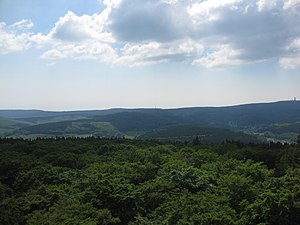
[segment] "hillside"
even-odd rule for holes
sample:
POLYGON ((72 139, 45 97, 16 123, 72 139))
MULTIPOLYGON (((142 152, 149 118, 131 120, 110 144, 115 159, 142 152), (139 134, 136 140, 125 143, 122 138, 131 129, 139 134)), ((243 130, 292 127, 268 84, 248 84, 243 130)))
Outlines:
POLYGON ((12 134, 13 136, 22 137, 26 137, 26 135, 41 137, 44 136, 88 136, 111 137, 119 137, 121 136, 120 132, 116 129, 109 123, 105 122, 100 122, 89 120, 78 120, 74 121, 66 121, 49 123, 45 123, 36 125, 28 126, 15 130, 12 134))
POLYGON ((102 116, 93 117, 96 120, 109 122, 121 131, 123 132, 136 131, 147 131, 161 127, 176 124, 182 123, 183 121, 181 118, 174 115, 166 110, 160 109, 138 109, 133 111, 127 112, 123 112, 102 116))
POLYGON ((124 111, 124 109, 111 109, 107 110, 91 110, 79 111, 53 111, 33 110, 0 110, 0 117, 14 119, 35 119, 48 118, 60 116, 60 117, 65 116, 69 116, 69 117, 73 116, 90 117, 97 115, 104 115, 116 113, 124 111))
MULTIPOLYGON (((0 115, 4 120, 11 121, 12 125, 8 125, 0 121, 0 136, 14 136, 19 135, 32 137, 32 135, 38 136, 57 135, 80 135, 87 134, 91 135, 98 134, 113 135, 111 136, 120 135, 134 137, 165 127, 179 125, 191 125, 212 128, 222 128, 231 130, 237 132, 243 132, 252 133, 266 139, 271 138, 276 141, 293 142, 300 132, 300 101, 281 101, 283 102, 251 104, 223 107, 202 107, 171 109, 119 109, 79 111, 52 112, 36 110, 0 110, 0 115), (113 132, 104 131, 90 124, 91 123, 103 123, 110 124, 113 128, 113 132), (77 122, 75 126, 69 124, 74 123, 77 122)), ((186 136, 184 132, 196 132, 190 135, 197 135, 197 129, 186 128, 182 135, 186 136)), ((242 139, 239 133, 231 133, 237 137, 242 139)), ((145 137, 152 133, 148 133, 145 137)), ((228 138, 225 134, 224 138, 228 138)))
POLYGON ((5 136, 5 135, 10 133, 19 128, 32 125, 32 123, 26 121, 16 120, 5 118, 0 117, 0 136, 5 136))
POLYGON ((199 126, 195 125, 177 125, 165 127, 148 132, 138 137, 140 139, 158 140, 162 141, 166 140, 181 141, 187 141, 191 142, 197 138, 200 143, 205 144, 220 143, 226 141, 239 141, 245 143, 251 143, 249 142, 256 143, 260 140, 254 136, 248 135, 242 132, 237 132, 222 128, 204 127, 199 126))
POLYGON ((268 103, 264 103, 241 105, 236 106, 220 107, 210 107, 190 108, 186 108, 169 110, 175 115, 184 119, 188 122, 196 124, 206 125, 218 127, 224 127, 236 129, 255 129, 267 126, 274 123, 290 122, 295 121, 300 121, 300 101, 281 101, 283 102, 268 103))

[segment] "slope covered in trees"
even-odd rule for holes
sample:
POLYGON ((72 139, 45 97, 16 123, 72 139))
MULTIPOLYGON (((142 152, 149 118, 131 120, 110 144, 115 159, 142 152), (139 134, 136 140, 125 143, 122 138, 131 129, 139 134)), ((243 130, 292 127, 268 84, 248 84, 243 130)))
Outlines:
POLYGON ((72 136, 78 136, 82 135, 91 136, 91 135, 103 137, 118 137, 122 136, 120 132, 113 127, 110 123, 106 122, 101 122, 92 120, 84 119, 86 120, 65 121, 48 123, 44 123, 36 125, 28 126, 22 128, 15 131, 14 134, 20 136, 32 135, 44 137, 51 136, 65 136, 63 137, 72 136))
POLYGON ((147 140, 171 141, 185 141, 189 142, 197 138, 200 143, 204 144, 221 143, 227 140, 235 141, 239 141, 245 143, 256 143, 260 142, 259 138, 251 135, 246 134, 242 132, 237 132, 222 128, 206 127, 199 126, 195 125, 172 125, 174 126, 169 126, 153 130, 142 135, 137 138, 147 140))
POLYGON ((131 140, 108 140, 92 138, 80 139, 50 139, 22 140, 4 139, 0 140, 0 224, 10 225, 23 224, 39 225, 44 224, 90 224, 140 224, 144 225, 161 224, 176 224, 255 225, 259 224, 280 225, 298 225, 300 220, 300 147, 296 145, 271 144, 267 145, 246 145, 239 143, 225 143, 215 146, 172 144, 167 145, 154 142, 131 140))
MULTIPOLYGON (((300 101, 284 101, 282 102, 253 104, 223 107, 206 107, 190 108, 168 109, 119 109, 80 111, 51 112, 35 110, 0 110, 0 137, 22 137, 27 138, 57 136, 64 136, 64 134, 75 136, 87 136, 96 135, 104 137, 109 135, 113 137, 122 135, 128 137, 136 137, 147 132, 163 128, 167 126, 187 125, 200 126, 210 128, 218 128, 229 129, 233 131, 246 132, 268 139, 284 141, 291 143, 297 141, 297 136, 300 132, 300 101), (112 128, 108 133, 106 129, 95 128, 96 132, 93 131, 93 124, 104 122, 112 128), (75 127, 69 123, 78 123, 75 127), (9 120, 11 125, 7 126, 9 120), (70 132, 70 126, 72 131, 70 132)), ((237 140, 239 136, 231 140, 237 140)), ((188 130, 183 132, 190 132, 188 130)), ((196 133, 191 135, 197 135, 196 133)))

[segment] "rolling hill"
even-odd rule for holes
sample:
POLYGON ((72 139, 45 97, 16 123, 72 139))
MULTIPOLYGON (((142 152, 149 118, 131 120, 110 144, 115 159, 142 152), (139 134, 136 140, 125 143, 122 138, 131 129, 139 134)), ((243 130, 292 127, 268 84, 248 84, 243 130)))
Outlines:
POLYGON ((283 102, 267 103, 261 103, 241 105, 236 106, 220 107, 210 107, 190 108, 186 108, 170 110, 173 114, 180 117, 188 122, 195 124, 207 125, 217 127, 221 127, 235 129, 239 130, 243 129, 256 129, 268 126, 274 123, 291 122, 296 121, 300 121, 300 101, 281 101, 283 102))
POLYGON ((132 131, 139 132, 143 132, 158 128, 164 126, 172 125, 177 124, 184 122, 181 118, 166 110, 160 109, 137 109, 137 110, 121 112, 114 114, 107 115, 94 117, 95 120, 109 122, 121 131, 124 132, 128 132, 132 131))
POLYGON ((199 126, 195 125, 176 125, 174 126, 170 126, 157 129, 146 133, 138 137, 140 139, 166 141, 164 140, 181 141, 192 141, 197 137, 200 143, 209 144, 220 143, 226 141, 239 141, 245 143, 257 143, 261 141, 254 136, 246 134, 242 132, 237 132, 222 128, 204 127, 199 126))
POLYGON ((271 138, 275 140, 292 142, 300 132, 300 101, 281 101, 283 102, 249 104, 243 105, 220 107, 201 107, 170 109, 112 109, 104 110, 74 111, 54 112, 35 110, 0 110, 0 114, 2 121, 0 119, 0 136, 8 136, 12 137, 20 135, 24 137, 33 135, 37 136, 58 135, 80 135, 119 136, 121 135, 135 137, 148 133, 145 137, 153 131, 157 132, 161 128, 183 125, 180 129, 187 129, 181 134, 185 137, 185 132, 198 132, 199 127, 214 128, 220 128, 235 131, 234 135, 239 136, 237 132, 245 132, 254 134, 266 138, 271 138), (198 127, 196 129, 185 125, 192 125, 198 127))
POLYGON ((5 135, 10 133, 19 128, 32 125, 32 123, 25 121, 9 119, 10 118, 4 118, 0 117, 0 136, 5 136, 5 135))
POLYGON ((99 122, 91 120, 77 120, 75 121, 67 121, 47 123, 23 127, 16 130, 11 134, 14 136, 21 137, 25 137, 29 135, 35 137, 40 137, 47 136, 45 137, 62 136, 88 136, 111 137, 122 137, 121 133, 116 129, 108 122, 99 122))

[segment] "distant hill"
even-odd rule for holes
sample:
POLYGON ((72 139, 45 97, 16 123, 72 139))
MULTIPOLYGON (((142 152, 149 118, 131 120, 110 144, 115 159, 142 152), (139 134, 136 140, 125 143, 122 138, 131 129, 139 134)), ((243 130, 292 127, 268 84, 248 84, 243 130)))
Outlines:
POLYGON ((46 117, 59 115, 55 112, 50 112, 39 110, 0 110, 0 117, 8 118, 13 119, 29 118, 38 117, 46 117))
POLYGON ((259 139, 254 136, 248 135, 242 132, 237 132, 226 129, 221 128, 203 127, 195 125, 177 125, 165 127, 148 132, 138 137, 139 139, 158 140, 162 141, 166 140, 183 141, 191 141, 197 137, 201 143, 210 144, 216 143, 220 143, 224 141, 240 141, 246 143, 256 143, 260 142, 259 139))
POLYGON ((39 136, 89 136, 94 135, 92 136, 109 137, 120 137, 122 136, 118 130, 113 127, 110 123, 104 122, 100 122, 89 120, 78 120, 76 121, 67 121, 48 123, 41 124, 23 127, 16 130, 11 134, 14 136, 24 136, 29 135, 34 136, 32 135, 39 136))
POLYGON ((242 105, 225 107, 208 107, 190 108, 186 108, 170 110, 173 114, 183 119, 187 122, 195 124, 207 125, 217 127, 222 127, 236 129, 241 130, 239 129, 259 128, 267 126, 274 123, 289 122, 296 121, 300 121, 300 101, 281 101, 283 102, 267 103, 262 103, 242 105))
MULTIPOLYGON (((56 112, 36 110, 0 110, 0 115, 2 123, 0 119, 0 136, 13 136, 17 134, 27 135, 36 134, 40 136, 52 134, 67 135, 81 135, 84 133, 95 134, 104 132, 113 136, 120 135, 135 137, 145 133, 169 126, 190 125, 212 128, 222 128, 238 132, 255 133, 257 135, 274 140, 292 142, 300 132, 300 101, 281 101, 283 102, 249 104, 243 105, 220 107, 199 107, 172 109, 115 109, 101 110, 56 112), (106 123, 113 127, 113 132, 106 132, 90 124, 92 123, 106 123), (73 127, 70 132, 69 127, 73 127), (77 125, 73 125, 78 121, 77 125)), ((238 133, 233 134, 238 136, 238 133)), ((193 130, 191 126, 189 129, 193 130)))
POLYGON ((53 111, 33 110, 0 110, 0 117, 14 119, 28 119, 45 118, 54 117, 61 116, 59 117, 66 116, 75 116, 90 117, 98 115, 104 115, 116 113, 124 111, 124 109, 110 109, 108 110, 96 110, 76 111, 53 111))
POLYGON ((9 133, 13 131, 22 127, 28 126, 32 125, 32 123, 24 121, 16 120, 5 118, 0 117, 0 136, 4 136, 9 133))
POLYGON ((136 110, 107 115, 94 117, 95 120, 109 122, 121 131, 123 132, 138 131, 147 131, 161 127, 170 125, 177 124, 184 122, 180 117, 176 116, 171 112, 167 110, 157 109, 136 109, 136 110))

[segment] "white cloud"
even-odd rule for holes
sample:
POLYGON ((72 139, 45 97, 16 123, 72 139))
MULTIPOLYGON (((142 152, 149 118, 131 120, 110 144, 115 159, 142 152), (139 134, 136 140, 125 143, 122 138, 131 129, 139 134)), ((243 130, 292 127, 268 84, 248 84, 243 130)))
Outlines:
POLYGON ((41 48, 50 46, 56 43, 55 42, 49 35, 44 35, 41 33, 36 33, 38 34, 34 34, 30 36, 30 40, 37 48, 41 48))
POLYGON ((93 39, 100 40, 103 42, 113 42, 114 40, 111 34, 103 31, 103 29, 107 22, 107 18, 110 10, 106 8, 102 13, 98 14, 90 15, 92 16, 86 15, 78 16, 74 14, 74 13, 70 11, 65 15, 58 20, 54 27, 49 34, 50 37, 60 40, 64 41, 75 42, 79 42, 93 39))
POLYGON ((297 38, 295 39, 288 45, 287 50, 291 51, 292 52, 300 52, 300 38, 297 38))
POLYGON ((187 8, 188 13, 192 16, 194 22, 199 23, 203 23, 220 19, 218 13, 218 9, 224 7, 231 7, 238 3, 240 1, 238 0, 221 0, 223 1, 217 0, 208 0, 197 3, 193 3, 192 5, 187 8))
POLYGON ((108 45, 103 43, 99 43, 91 42, 93 43, 71 44, 60 44, 56 46, 52 49, 48 51, 45 52, 41 57, 41 58, 51 60, 63 59, 64 58, 81 59, 88 60, 86 59, 98 60, 102 62, 112 63, 116 58, 117 56, 115 50, 108 45))
POLYGON ((116 8, 114 7, 118 7, 122 1, 123 0, 103 0, 103 2, 106 6, 116 8))
POLYGON ((300 56, 296 56, 294 57, 286 57, 280 58, 279 62, 282 67, 286 69, 295 69, 300 68, 300 56))
POLYGON ((25 50, 31 47, 31 45, 30 38, 31 34, 26 32, 22 33, 17 33, 17 31, 24 25, 23 22, 25 21, 21 21, 17 23, 16 23, 11 26, 11 28, 8 28, 5 23, 0 23, 0 54, 7 54, 12 52, 16 52, 25 50), (12 28, 16 28, 17 30, 13 30, 12 28))
POLYGON ((173 4, 179 3, 178 2, 178 0, 161 0, 162 3, 173 4))
POLYGON ((23 19, 22 20, 15 23, 11 25, 11 28, 14 30, 26 30, 30 29, 35 25, 31 22, 33 21, 23 19))
MULTIPOLYGON (((225 0, 221 1, 217 0, 195 1, 197 0, 184 1, 146 0, 146 2, 137 0, 123 0, 118 8, 113 9, 109 16, 111 23, 109 26, 118 43, 128 43, 132 45, 145 45, 149 43, 156 42, 162 44, 169 43, 169 46, 177 41, 191 39, 196 42, 202 43, 206 52, 212 46, 220 45, 223 46, 231 46, 232 49, 239 49, 240 54, 236 56, 237 60, 222 60, 230 65, 240 64, 236 62, 244 61, 250 63, 281 57, 285 53, 284 48, 288 40, 296 36, 300 35, 300 26, 297 22, 300 16, 283 8, 284 2, 281 0, 260 0, 256 1, 248 0, 225 0)), ((156 57, 160 63, 161 58, 156 57)))
POLYGON ((49 48, 40 58, 51 61, 67 58, 79 60, 96 60, 107 63, 113 63, 117 57, 116 50, 110 46, 115 40, 110 32, 105 31, 105 27, 108 23, 108 16, 110 12, 111 8, 106 8, 99 14, 77 16, 73 12, 69 11, 67 14, 60 18, 51 31, 46 35, 38 34, 33 36, 31 39, 41 47, 42 46, 49 48))
POLYGON ((126 44, 121 50, 121 56, 114 63, 133 66, 149 65, 150 64, 168 62, 183 62, 187 60, 193 61, 192 60, 197 57, 203 53, 203 45, 194 41, 190 39, 185 40, 177 41, 170 43, 164 43, 152 42, 145 44, 126 44))
POLYGON ((56 49, 52 49, 48 51, 47 51, 44 53, 43 54, 41 57, 43 59, 54 60, 59 59, 66 58, 66 54, 65 54, 61 51, 56 49))
POLYGON ((208 54, 205 56, 200 58, 193 61, 193 65, 203 66, 208 68, 212 68, 228 66, 235 66, 243 64, 244 62, 237 57, 239 57, 241 53, 237 50, 231 48, 230 46, 226 45, 220 45, 222 46, 217 46, 217 50, 213 51, 213 52, 208 54))
POLYGON ((34 26, 30 20, 22 20, 8 26, 4 23, 0 23, 0 54, 7 54, 13 52, 22 51, 34 46, 42 49, 46 49, 40 58, 53 61, 64 58, 81 59, 90 59, 108 63, 113 63, 117 57, 116 49, 110 46, 115 40, 111 33, 107 32, 104 30, 108 23, 108 16, 111 11, 108 7, 99 14, 76 16, 73 12, 69 12, 58 20, 58 21, 48 34, 36 33, 36 34, 26 31, 34 26))
POLYGON ((299 7, 300 5, 300 0, 285 0, 284 3, 283 9, 284 7, 284 9, 288 9, 294 7, 299 7))
POLYGON ((278 0, 258 0, 257 3, 257 5, 258 11, 269 10, 276 8, 277 4, 278 4, 278 0))
POLYGON ((134 66, 168 62, 181 62, 210 68, 215 67, 237 66, 247 63, 252 63, 276 58, 284 68, 292 68, 292 65, 298 65, 300 38, 300 19, 299 8, 300 0, 206 0, 147 0, 143 1, 137 0, 102 0, 104 7, 102 12, 91 15, 77 15, 70 11, 61 17, 47 34, 29 32, 34 24, 29 20, 22 20, 9 26, 4 23, 0 24, 0 54, 5 54, 16 51, 20 51, 33 47, 44 49, 44 53, 41 57, 48 60, 57 60, 65 58, 98 60, 102 62, 134 66))
POLYGON ((144 61, 145 57, 150 57, 154 55, 157 55, 160 48, 160 44, 156 42, 150 42, 152 43, 143 44, 139 45, 127 44, 121 49, 121 52, 122 56, 118 58, 115 62, 115 63, 125 65, 134 66, 138 66, 150 64, 154 63, 149 61, 147 62, 144 61))
POLYGON ((295 69, 300 68, 300 38, 296 38, 286 47, 286 51, 288 56, 281 57, 279 60, 279 63, 283 68, 288 69, 295 69))
POLYGON ((190 14, 192 15, 199 14, 209 14, 211 10, 218 9, 216 8, 231 6, 240 1, 238 0, 221 0, 223 1, 215 0, 207 0, 199 3, 193 3, 189 9, 188 9, 190 14))

